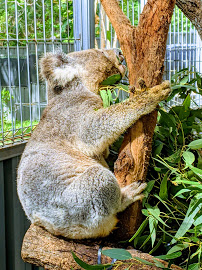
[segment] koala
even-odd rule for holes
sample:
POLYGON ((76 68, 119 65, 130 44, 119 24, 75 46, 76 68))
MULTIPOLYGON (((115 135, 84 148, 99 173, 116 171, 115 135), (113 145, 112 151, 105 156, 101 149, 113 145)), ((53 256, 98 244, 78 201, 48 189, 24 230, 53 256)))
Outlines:
POLYGON ((118 221, 116 215, 127 208, 132 203, 143 198, 142 192, 147 184, 135 182, 125 187, 120 187, 115 176, 109 169, 104 157, 107 149, 122 134, 142 116, 147 114, 154 110, 159 102, 167 97, 170 91, 169 82, 164 82, 160 85, 144 91, 122 103, 114 104, 107 108, 103 108, 103 103, 99 94, 99 88, 102 81, 114 74, 120 73, 123 77, 126 69, 122 62, 122 54, 115 50, 107 50, 92 49, 88 50, 66 54, 60 52, 48 53, 40 61, 42 77, 48 82, 48 104, 37 127, 34 131, 22 155, 18 170, 17 185, 18 195, 25 213, 32 223, 42 226, 54 235, 60 235, 72 239, 79 239, 105 237, 113 231, 118 221))

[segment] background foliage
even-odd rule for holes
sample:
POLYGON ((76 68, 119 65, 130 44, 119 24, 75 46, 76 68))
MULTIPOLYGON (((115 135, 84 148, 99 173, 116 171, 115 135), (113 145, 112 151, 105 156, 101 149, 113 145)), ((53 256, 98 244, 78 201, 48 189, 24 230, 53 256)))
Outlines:
MULTIPOLYGON (((192 98, 194 93, 201 95, 202 87, 202 76, 197 72, 192 72, 187 69, 183 69, 172 77, 172 93, 166 102, 162 102, 158 111, 158 123, 155 129, 152 153, 147 178, 148 183, 143 201, 143 222, 135 234, 129 241, 137 249, 150 254, 160 259, 167 260, 169 264, 167 268, 155 259, 153 264, 163 269, 169 269, 172 263, 179 265, 184 269, 193 270, 197 270, 201 269, 202 240, 202 217, 201 213, 202 203, 202 187, 201 183, 202 175, 202 140, 201 135, 202 127, 201 123, 202 119, 202 109, 197 106, 192 98), (177 95, 183 100, 181 105, 171 107, 168 102, 177 95)), ((112 249, 102 253, 112 258, 118 260, 114 265, 118 268, 124 264, 128 270, 133 264, 142 263, 152 266, 151 262, 143 261, 137 258, 132 258, 130 254, 126 250, 120 249, 112 249), (124 262, 124 255, 126 259, 132 259, 131 263, 124 262)), ((117 95, 117 89, 114 95, 114 88, 109 87, 105 89, 101 87, 101 95, 105 107, 109 106, 114 103, 119 102, 117 95)), ((111 168, 113 171, 113 164, 117 157, 122 138, 121 138, 111 146, 111 152, 108 161, 111 168)), ((75 260, 85 269, 93 269, 78 258, 74 255, 75 260)), ((108 266, 99 265, 99 269, 107 269, 108 266)), ((117 85, 119 90, 128 87, 117 85)))
POLYGON ((25 1, 23 0, 18 0, 15 5, 15 1, 7 1, 7 6, 5 6, 5 1, 0 1, 0 33, 1 45, 6 45, 7 34, 7 28, 10 41, 10 45, 15 46, 17 41, 11 40, 17 38, 20 40, 19 44, 25 46, 26 42, 21 40, 28 38, 28 39, 35 40, 40 39, 44 40, 49 39, 58 39, 62 38, 68 40, 68 37, 73 39, 73 1, 60 0, 53 0, 55 1, 47 0, 44 1, 44 15, 43 12, 43 0, 34 1, 32 0, 25 1), (44 17, 45 27, 43 27, 43 15, 44 17), (17 12, 17 22, 15 15, 17 12), (60 34, 60 27, 61 29, 61 37, 60 34), (51 1, 53 4, 51 7, 51 1), (26 36, 26 30, 27 32, 27 37, 26 36))

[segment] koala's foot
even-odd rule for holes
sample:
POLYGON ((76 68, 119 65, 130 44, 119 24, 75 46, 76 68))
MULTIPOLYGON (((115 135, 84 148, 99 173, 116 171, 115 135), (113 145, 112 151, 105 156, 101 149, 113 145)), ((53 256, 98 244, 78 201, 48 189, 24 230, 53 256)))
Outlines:
POLYGON ((140 193, 145 189, 147 185, 148 184, 144 183, 133 182, 133 183, 125 187, 121 188, 122 199, 121 200, 121 205, 119 211, 119 212, 123 211, 131 204, 138 200, 142 200, 144 197, 144 195, 140 193))

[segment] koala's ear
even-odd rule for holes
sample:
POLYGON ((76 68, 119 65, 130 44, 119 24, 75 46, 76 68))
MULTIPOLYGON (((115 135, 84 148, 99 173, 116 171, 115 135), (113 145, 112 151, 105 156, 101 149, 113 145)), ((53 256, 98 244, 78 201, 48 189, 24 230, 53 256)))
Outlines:
POLYGON ((78 75, 78 71, 72 64, 70 65, 68 60, 68 56, 65 54, 61 52, 57 52, 55 53, 48 53, 40 60, 40 64, 41 74, 42 78, 45 79, 54 86, 59 85, 64 86, 78 75))

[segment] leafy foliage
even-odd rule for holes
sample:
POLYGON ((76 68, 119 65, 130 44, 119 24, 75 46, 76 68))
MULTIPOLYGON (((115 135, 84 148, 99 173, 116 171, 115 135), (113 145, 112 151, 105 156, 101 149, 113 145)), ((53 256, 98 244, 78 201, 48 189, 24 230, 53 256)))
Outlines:
MULTIPOLYGON (((173 91, 172 98, 179 95, 183 102, 178 106, 170 107, 167 102, 161 104, 158 114, 158 123, 155 130, 153 145, 152 155, 148 172, 148 183, 143 201, 143 208, 142 213, 145 218, 137 231, 129 241, 134 244, 135 248, 153 255, 160 259, 167 260, 169 264, 167 268, 160 262, 156 260, 152 263, 133 257, 131 263, 124 262, 125 259, 131 259, 131 255, 126 250, 118 249, 103 250, 103 254, 123 261, 116 261, 114 264, 118 270, 120 266, 125 265, 128 270, 133 263, 139 262, 149 265, 155 265, 163 269, 169 269, 172 263, 180 264, 184 269, 191 270, 199 270, 201 266, 202 243, 201 239, 202 235, 202 218, 201 214, 202 202, 202 187, 201 183, 202 169, 202 153, 201 124, 202 118, 201 107, 192 108, 195 103, 192 98, 192 93, 201 95, 202 78, 200 74, 196 72, 193 75, 187 68, 173 75, 172 82, 173 91)), ((102 97, 106 107, 115 102, 107 90, 104 90, 102 97), (105 103, 104 99, 109 100, 105 103)), ((112 146, 111 159, 115 160, 117 156, 118 150, 121 144, 122 138, 112 146)))
POLYGON ((143 222, 135 236, 130 240, 134 242, 135 247, 151 254, 157 255, 162 253, 166 254, 161 258, 170 260, 179 264, 179 262, 187 269, 200 269, 202 246, 201 235, 202 237, 202 220, 201 216, 202 200, 202 187, 201 183, 202 171, 202 161, 201 150, 202 146, 201 131, 201 123, 202 117, 201 108, 192 109, 191 104, 196 105, 191 98, 192 93, 201 94, 201 75, 196 72, 194 78, 190 80, 190 73, 187 68, 172 76, 173 90, 172 98, 178 93, 183 101, 182 105, 169 108, 167 103, 159 109, 158 124, 155 130, 152 155, 148 175, 149 182, 145 194, 145 198, 143 202, 144 208, 142 212, 146 219, 143 222), (168 257, 173 254, 172 258, 168 257))

